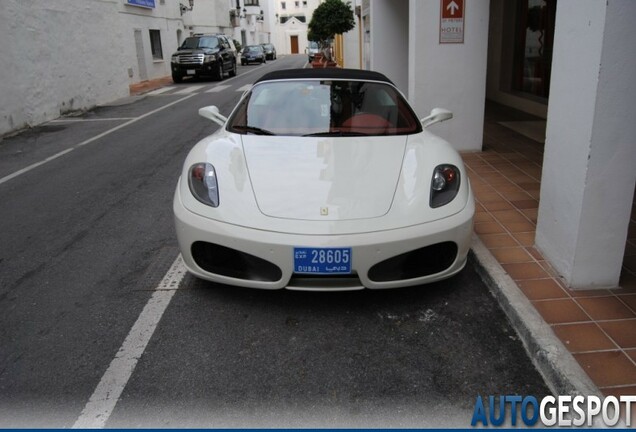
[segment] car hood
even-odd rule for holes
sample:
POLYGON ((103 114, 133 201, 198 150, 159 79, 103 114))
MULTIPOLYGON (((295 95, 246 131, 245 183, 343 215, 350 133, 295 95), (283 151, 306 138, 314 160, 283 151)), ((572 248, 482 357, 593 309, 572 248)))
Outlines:
POLYGON ((259 210, 266 216, 286 219, 332 221, 377 218, 387 214, 391 207, 399 179, 407 141, 407 136, 357 137, 294 137, 242 135, 242 143, 250 180, 259 210))
POLYGON ((219 49, 217 48, 212 49, 208 48, 205 48, 201 49, 185 49, 179 50, 172 55, 186 55, 203 54, 208 55, 215 54, 219 52, 219 49))

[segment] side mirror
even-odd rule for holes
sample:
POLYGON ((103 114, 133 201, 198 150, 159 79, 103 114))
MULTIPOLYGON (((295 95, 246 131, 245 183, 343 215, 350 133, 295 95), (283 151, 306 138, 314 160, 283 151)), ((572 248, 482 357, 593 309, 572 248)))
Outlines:
POLYGON ((199 115, 203 117, 213 121, 223 127, 228 118, 220 114, 218 107, 214 106, 208 106, 199 109, 199 115))
POLYGON ((451 111, 441 108, 432 108, 430 115, 422 119, 421 120, 422 126, 426 128, 436 123, 442 122, 453 118, 453 114, 451 111))

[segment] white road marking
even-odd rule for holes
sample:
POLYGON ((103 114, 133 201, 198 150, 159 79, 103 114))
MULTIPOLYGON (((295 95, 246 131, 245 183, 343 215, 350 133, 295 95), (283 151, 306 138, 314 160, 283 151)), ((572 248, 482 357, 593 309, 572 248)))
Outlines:
POLYGON ((218 85, 204 92, 207 93, 213 93, 220 92, 232 86, 229 85, 218 85))
POLYGON ((60 157, 101 138, 127 126, 145 118, 171 106, 188 99, 195 94, 191 94, 142 115, 117 126, 106 131, 82 142, 74 146, 51 156, 43 160, 30 165, 0 179, 0 185, 6 182, 60 157))
POLYGON ((81 428, 103 428, 111 415, 123 391, 158 324, 180 284, 186 272, 181 255, 179 255, 155 290, 115 356, 73 427, 74 429, 81 428))
POLYGON ((186 87, 180 90, 173 93, 171 94, 176 95, 184 95, 193 93, 199 90, 204 87, 206 86, 202 85, 194 85, 196 86, 192 86, 186 87))
POLYGON ((70 118, 66 119, 65 118, 61 119, 52 120, 47 123, 61 123, 84 122, 89 122, 112 121, 120 121, 131 120, 135 118, 133 117, 123 117, 121 118, 105 118, 85 119, 81 118, 73 119, 70 118))
POLYGON ((252 87, 252 84, 248 84, 246 85, 236 89, 237 92, 244 92, 248 90, 252 87))
POLYGON ((167 87, 160 88, 147 93, 147 95, 158 95, 165 92, 169 91, 175 88, 175 86, 165 86, 167 87))

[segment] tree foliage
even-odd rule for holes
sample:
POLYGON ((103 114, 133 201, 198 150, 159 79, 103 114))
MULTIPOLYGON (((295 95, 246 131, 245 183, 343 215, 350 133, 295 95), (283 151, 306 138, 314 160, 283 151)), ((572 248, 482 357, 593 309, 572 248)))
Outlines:
POLYGON ((323 46, 326 45, 327 41, 334 38, 336 34, 341 34, 347 32, 355 27, 355 22, 354 15, 350 2, 345 3, 341 0, 326 0, 317 7, 314 12, 308 26, 308 39, 317 42, 323 46))

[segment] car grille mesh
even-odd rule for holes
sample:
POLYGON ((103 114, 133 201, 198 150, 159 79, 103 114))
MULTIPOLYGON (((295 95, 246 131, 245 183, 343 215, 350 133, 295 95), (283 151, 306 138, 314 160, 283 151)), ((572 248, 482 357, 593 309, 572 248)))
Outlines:
POLYGON ((202 64, 203 62, 203 58, 204 58, 203 54, 185 55, 186 54, 182 55, 177 56, 177 62, 180 64, 202 64))

